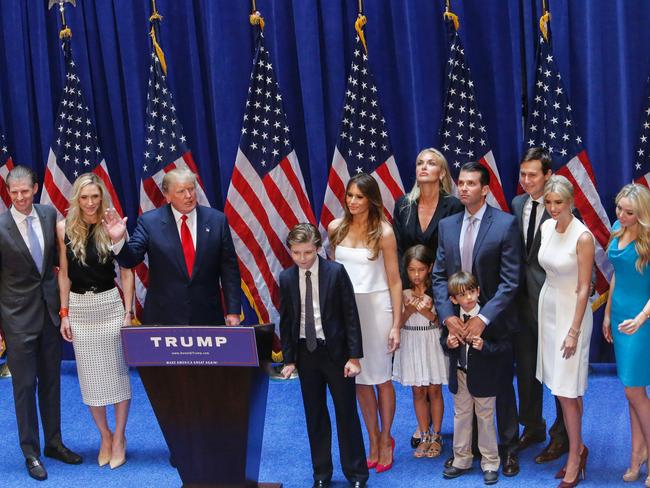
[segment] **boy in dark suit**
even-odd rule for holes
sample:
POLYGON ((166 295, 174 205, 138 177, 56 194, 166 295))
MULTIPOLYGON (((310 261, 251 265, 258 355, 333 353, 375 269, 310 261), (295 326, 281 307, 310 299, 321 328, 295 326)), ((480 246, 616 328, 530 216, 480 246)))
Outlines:
MULTIPOLYGON (((499 367, 501 360, 498 356, 503 350, 502 334, 508 334, 496 325, 485 328, 480 336, 468 337, 464 340, 443 327, 441 343, 448 355, 450 363, 449 390, 454 394, 454 427, 453 446, 454 452, 453 463, 443 471, 443 476, 448 479, 456 478, 471 468, 473 457, 472 450, 473 418, 475 413, 477 422, 478 446, 482 456, 481 467, 484 473, 484 482, 489 485, 497 482, 500 461, 494 420, 496 396, 499 390, 499 367)), ((451 301, 460 308, 460 317, 465 324, 471 317, 478 315, 480 308, 478 301, 480 290, 476 277, 469 273, 463 271, 453 274, 448 281, 448 288, 451 301)))
POLYGON ((329 486, 333 469, 331 455, 331 423, 326 401, 326 386, 329 388, 335 407, 341 464, 346 477, 355 488, 364 487, 368 478, 368 471, 360 423, 357 410, 354 378, 361 370, 359 359, 363 356, 360 324, 352 284, 343 266, 317 256, 322 241, 318 230, 312 223, 297 224, 290 232, 286 242, 295 265, 280 273, 280 328, 283 354, 285 365, 281 374, 287 379, 298 368, 311 452, 315 488, 329 486))

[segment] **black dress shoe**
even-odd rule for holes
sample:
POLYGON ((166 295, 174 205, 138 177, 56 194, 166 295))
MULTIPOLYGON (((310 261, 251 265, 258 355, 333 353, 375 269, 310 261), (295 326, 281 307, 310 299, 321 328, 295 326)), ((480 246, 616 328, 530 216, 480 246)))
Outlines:
POLYGON ((489 470, 483 473, 484 480, 484 484, 489 485, 491 485, 497 483, 498 479, 498 472, 489 470))
POLYGON ((366 486, 366 481, 353 481, 355 482, 350 482, 350 486, 354 488, 365 488, 366 486))
POLYGON ((452 479, 456 478, 469 471, 469 469, 463 469, 457 468, 452 465, 452 466, 448 467, 443 470, 443 477, 447 479, 452 479))
POLYGON ((81 456, 75 453, 63 445, 55 447, 46 447, 44 450, 44 456, 56 459, 67 464, 81 464, 83 460, 81 456))
POLYGON ((330 480, 315 480, 312 486, 312 488, 328 488, 330 485, 330 480))
POLYGON ((528 432, 524 432, 518 442, 517 446, 517 450, 521 451, 529 447, 533 444, 544 442, 546 440, 546 436, 545 432, 537 433, 528 432))
POLYGON ((452 467, 454 459, 454 456, 451 456, 445 461, 444 466, 445 468, 449 468, 452 467))
POLYGON ((507 454, 502 468, 502 472, 504 476, 511 477, 515 476, 520 472, 520 468, 517 456, 514 454, 507 454))
POLYGON ((47 472, 38 457, 28 456, 25 461, 29 476, 39 481, 43 481, 48 478, 47 472))
POLYGON ((559 442, 551 441, 547 447, 538 455, 535 457, 535 461, 537 464, 541 464, 549 462, 553 460, 557 459, 569 451, 569 447, 568 443, 559 442))

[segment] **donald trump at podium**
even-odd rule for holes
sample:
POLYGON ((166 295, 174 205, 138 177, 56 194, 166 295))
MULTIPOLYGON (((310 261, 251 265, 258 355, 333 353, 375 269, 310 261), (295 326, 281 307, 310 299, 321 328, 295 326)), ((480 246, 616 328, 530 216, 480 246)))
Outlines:
POLYGON ((118 263, 123 267, 132 268, 139 264, 148 256, 149 280, 142 318, 143 324, 169 325, 223 325, 225 312, 225 325, 239 326, 240 302, 240 277, 237 258, 226 217, 223 213, 215 209, 197 204, 196 175, 188 169, 174 169, 165 174, 162 183, 162 189, 168 205, 141 214, 131 239, 126 240, 126 218, 122 219, 113 208, 104 215, 104 224, 111 238, 118 263), (225 311, 222 307, 220 284, 223 291, 225 311))

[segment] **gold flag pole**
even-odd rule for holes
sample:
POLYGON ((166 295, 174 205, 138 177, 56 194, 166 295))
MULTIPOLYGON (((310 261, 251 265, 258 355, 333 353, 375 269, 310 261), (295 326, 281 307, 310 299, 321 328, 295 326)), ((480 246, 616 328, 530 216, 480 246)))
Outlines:
POLYGON ((366 55, 368 51, 364 33, 363 28, 367 23, 367 19, 363 13, 363 0, 358 0, 358 15, 357 19, 355 23, 355 29, 363 46, 366 53, 366 55))
POLYGON ((451 0, 446 0, 446 6, 445 11, 443 15, 444 20, 449 20, 453 22, 454 28, 457 32, 459 28, 459 21, 458 16, 454 13, 452 12, 451 7, 451 0))
POLYGON ((158 22, 158 26, 163 19, 157 10, 156 0, 152 0, 152 13, 149 19, 151 24, 150 36, 152 40, 153 46, 160 63, 163 74, 167 74, 166 60, 165 59, 164 53, 157 40, 156 27, 155 22, 158 22))
POLYGON ((76 0, 49 0, 48 9, 51 9, 53 6, 58 5, 61 17, 62 23, 62 28, 59 34, 61 39, 67 38, 71 38, 72 34, 70 29, 67 25, 65 17, 65 3, 70 3, 74 6, 76 6, 76 0))
POLYGON ((540 30, 545 40, 548 41, 548 25, 551 19, 551 15, 548 9, 547 5, 546 0, 542 0, 542 6, 543 14, 540 19, 540 30))

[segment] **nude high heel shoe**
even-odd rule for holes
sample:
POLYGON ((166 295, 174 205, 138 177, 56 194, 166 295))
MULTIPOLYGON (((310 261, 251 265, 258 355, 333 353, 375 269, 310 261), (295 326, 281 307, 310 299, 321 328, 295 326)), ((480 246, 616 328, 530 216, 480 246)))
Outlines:
POLYGON ((640 476, 641 468, 643 464, 647 463, 648 457, 647 450, 641 457, 642 461, 635 466, 630 466, 622 476, 623 481, 628 482, 632 482, 637 480, 640 476))
POLYGON ((123 449, 121 453, 116 453, 114 451, 109 463, 111 469, 116 469, 126 463, 126 439, 125 437, 123 449))
POLYGON ((110 460, 112 456, 112 436, 109 444, 107 449, 103 449, 104 444, 102 441, 98 455, 97 461, 99 466, 102 467, 109 464, 110 460))

